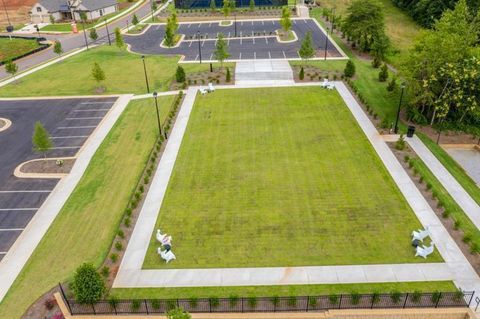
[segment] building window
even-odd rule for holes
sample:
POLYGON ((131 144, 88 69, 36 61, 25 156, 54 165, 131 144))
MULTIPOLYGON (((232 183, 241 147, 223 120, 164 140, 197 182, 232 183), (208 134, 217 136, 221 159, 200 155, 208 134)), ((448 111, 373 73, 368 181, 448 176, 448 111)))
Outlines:
POLYGON ((41 7, 37 7, 36 10, 38 12, 42 12, 42 8, 41 7))

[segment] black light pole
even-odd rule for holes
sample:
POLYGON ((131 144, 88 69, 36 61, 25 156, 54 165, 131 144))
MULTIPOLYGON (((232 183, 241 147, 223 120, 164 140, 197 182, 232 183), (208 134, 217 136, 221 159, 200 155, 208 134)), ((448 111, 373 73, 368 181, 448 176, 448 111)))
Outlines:
MULTIPOLYGON (((2 0, 5 12, 7 19, 8 24, 7 28, 7 32, 13 32, 13 26, 11 24, 8 13, 6 5, 4 0, 2 0)), ((9 36, 10 38, 10 40, 12 40, 11 36, 9 36)))
POLYGON ((147 74, 145 62, 145 57, 143 54, 141 57, 143 62, 144 72, 146 84, 147 89, 147 93, 151 92, 149 90, 149 84, 147 74))
POLYGON ((86 36, 85 26, 84 21, 85 23, 84 15, 83 17, 81 13, 79 13, 80 15, 80 19, 82 23, 82 25, 84 37, 86 47, 87 51, 89 49, 88 45, 87 34, 86 36))
POLYGON ((200 33, 198 30, 197 32, 198 45, 199 51, 199 59, 201 65, 202 62, 201 48, 200 37, 200 33))
POLYGON ((327 58, 328 42, 328 29, 327 27, 326 32, 325 48, 324 55, 324 60, 328 59, 327 58))
POLYGON ((108 40, 109 44, 110 47, 111 45, 111 40, 109 31, 108 26, 107 20, 105 17, 105 25, 107 33, 108 40))
POLYGON ((234 12, 234 19, 235 19, 234 23, 235 37, 237 37, 237 31, 236 16, 236 12, 234 12))
POLYGON ((398 125, 400 113, 402 103, 403 95, 404 95, 405 83, 402 83, 401 88, 401 94, 398 107, 396 120, 394 128, 394 133, 397 134, 398 130, 398 125))
POLYGON ((154 1, 156 0, 152 0, 150 1, 151 13, 151 18, 153 24, 154 22, 154 12, 153 1, 154 1))
MULTIPOLYGON (((155 100, 156 111, 157 117, 157 121, 159 133, 160 138, 162 136, 163 136, 160 122, 160 118, 158 106, 157 95, 158 95, 156 91, 155 93, 154 91, 153 96, 155 100)), ((165 138, 166 140, 167 136, 165 133, 165 138)))

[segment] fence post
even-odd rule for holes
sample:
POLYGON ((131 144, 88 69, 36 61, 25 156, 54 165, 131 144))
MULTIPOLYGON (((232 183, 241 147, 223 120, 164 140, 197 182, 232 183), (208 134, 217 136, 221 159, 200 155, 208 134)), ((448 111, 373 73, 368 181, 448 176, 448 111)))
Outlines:
POLYGON ((212 313, 212 310, 211 299, 209 299, 209 312, 212 313))
POLYGON ((148 305, 147 301, 148 300, 144 299, 144 303, 146 310, 147 316, 149 314, 148 305))
POLYGON ((92 305, 93 314, 96 315, 95 306, 94 308, 94 303, 90 304, 92 305))
POLYGON ((470 299, 468 305, 469 307, 471 303, 475 294, 475 291, 473 291, 472 290, 470 299))
POLYGON ((404 304, 403 305, 403 309, 405 309, 409 294, 410 293, 406 293, 405 298, 404 304))
POLYGON ((242 314, 244 311, 244 299, 242 296, 241 300, 241 304, 242 314))
POLYGON ((338 309, 341 309, 341 305, 343 296, 343 294, 340 294, 340 297, 338 309))
POLYGON ((177 307, 177 308, 181 308, 179 306, 179 300, 178 297, 176 301, 177 307))
POLYGON ((374 303, 374 296, 372 293, 371 298, 371 309, 373 309, 374 303))
POLYGON ((273 305, 274 303, 274 312, 276 312, 276 304, 278 303, 274 302, 273 305))
POLYGON ((309 310, 309 298, 311 297, 307 296, 307 300, 305 301, 307 301, 306 308, 306 312, 310 311, 309 310))
POLYGON ((116 304, 117 303, 113 302, 113 306, 115 314, 116 315, 117 315, 116 304))
POLYGON ((67 307, 71 315, 73 315, 70 305, 69 301, 68 300, 61 284, 60 282, 59 285, 61 292, 63 298, 67 305, 67 307))
POLYGON ((435 308, 437 308, 440 300, 442 296, 442 292, 440 292, 437 298, 437 299, 436 303, 435 308))

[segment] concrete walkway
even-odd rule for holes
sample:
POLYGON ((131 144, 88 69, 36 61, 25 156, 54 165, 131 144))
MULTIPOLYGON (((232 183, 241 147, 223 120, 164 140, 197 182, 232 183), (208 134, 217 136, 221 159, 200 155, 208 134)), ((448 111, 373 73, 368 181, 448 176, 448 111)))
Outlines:
POLYGON ((37 212, 22 233, 18 238, 0 263, 0 302, 1 302, 42 238, 58 214, 83 175, 89 164, 91 159, 113 126, 124 110, 131 99, 132 95, 121 95, 88 140, 79 155, 69 175, 63 178, 57 185, 50 195, 37 212))
POLYGON ((462 209, 476 227, 480 230, 480 207, 458 182, 416 135, 412 138, 406 138, 407 142, 435 176, 452 197, 462 209))
MULTIPOLYGON (((389 148, 360 106, 342 82, 335 82, 338 91, 393 178, 402 193, 422 224, 430 228, 431 237, 446 263, 361 265, 343 266, 238 268, 200 269, 164 269, 142 270, 143 261, 150 241, 161 205, 188 120, 194 101, 196 88, 189 89, 173 132, 154 178, 152 187, 148 194, 113 286, 114 288, 151 287, 237 286, 252 285, 326 284, 343 283, 408 282, 420 281, 451 280, 462 289, 480 291, 480 279, 429 205, 389 148)), ((275 81, 259 81, 256 87, 276 87, 275 81)), ((252 87, 252 83, 227 87, 237 88, 252 87)), ((319 85, 315 84, 301 84, 295 86, 319 85)), ((217 89, 228 88, 219 86, 217 89)))
POLYGON ((235 72, 235 80, 236 86, 251 85, 256 86, 264 84, 266 81, 270 85, 294 85, 293 73, 289 63, 287 60, 256 60, 254 61, 240 61, 236 63, 235 72))

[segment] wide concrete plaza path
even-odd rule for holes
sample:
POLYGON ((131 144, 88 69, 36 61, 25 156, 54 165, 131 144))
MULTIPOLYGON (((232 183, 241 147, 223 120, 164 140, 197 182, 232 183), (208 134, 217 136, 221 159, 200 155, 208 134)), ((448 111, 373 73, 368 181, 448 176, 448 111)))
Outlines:
POLYGON ((236 63, 235 72, 235 82, 237 86, 250 86, 254 87, 260 84, 277 85, 294 85, 293 73, 288 61, 284 60, 257 60, 253 61, 241 61, 236 63))
MULTIPOLYGON (((174 165, 183 138, 198 89, 194 87, 189 88, 177 120, 163 155, 130 240, 113 286, 115 288, 152 287, 236 286, 253 285, 329 284, 426 281, 451 280, 461 289, 480 291, 480 278, 460 250, 436 215, 389 148, 360 106, 342 82, 334 82, 338 91, 417 216, 423 226, 429 227, 432 239, 445 261, 444 263, 361 265, 339 266, 235 268, 201 269, 161 269, 143 270, 142 266, 174 165)), ((257 82, 257 87, 276 87, 280 85, 261 80, 257 82)), ((238 84, 224 88, 239 88, 252 87, 253 83, 249 82, 246 86, 238 84)), ((294 86, 319 85, 320 84, 298 84, 294 86)))

